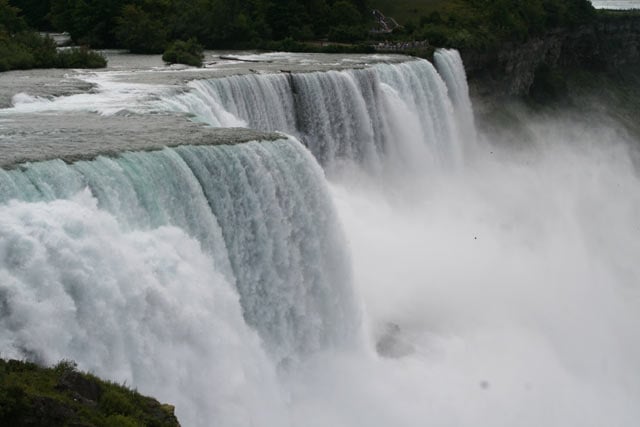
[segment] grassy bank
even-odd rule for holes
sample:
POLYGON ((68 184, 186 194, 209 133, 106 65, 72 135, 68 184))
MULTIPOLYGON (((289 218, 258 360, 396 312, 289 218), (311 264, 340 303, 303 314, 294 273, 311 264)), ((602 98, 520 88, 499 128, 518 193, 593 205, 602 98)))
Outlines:
POLYGON ((76 371, 74 363, 62 362, 51 368, 44 368, 31 363, 12 360, 6 361, 0 359, 0 425, 7 426, 68 426, 66 425, 105 427, 114 426, 131 427, 135 426, 174 427, 179 425, 173 413, 173 407, 161 404, 152 398, 146 397, 123 386, 101 380, 93 375, 76 371))

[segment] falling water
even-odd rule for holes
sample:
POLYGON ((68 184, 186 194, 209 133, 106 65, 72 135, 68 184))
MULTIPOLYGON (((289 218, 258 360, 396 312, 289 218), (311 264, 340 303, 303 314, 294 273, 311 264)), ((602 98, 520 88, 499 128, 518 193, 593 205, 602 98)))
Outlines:
MULTIPOLYGON (((400 64, 380 64, 368 69, 303 73, 234 76, 225 78, 191 82, 191 91, 178 96, 166 97, 163 101, 164 108, 190 113, 212 126, 234 126, 243 125, 262 130, 279 130, 294 135, 302 141, 325 168, 332 170, 336 163, 355 162, 372 171, 378 171, 392 164, 394 169, 406 167, 414 169, 452 167, 461 163, 464 143, 457 130, 452 105, 445 83, 429 61, 415 60, 400 64)), ((466 92, 455 97, 456 102, 464 98, 466 92)))
POLYGON ((353 301, 347 255, 320 168, 295 139, 230 146, 188 146, 147 153, 128 153, 115 158, 102 157, 69 165, 59 161, 41 162, 1 173, 0 186, 5 203, 0 208, 1 273, 0 296, 2 307, 0 341, 4 357, 29 357, 49 364, 63 358, 74 358, 85 369, 127 382, 179 405, 179 415, 192 424, 206 425, 214 417, 224 424, 245 425, 252 411, 265 410, 278 399, 272 385, 273 368, 266 360, 289 364, 310 353, 331 348, 346 348, 356 342, 358 310, 353 301), (261 404, 254 396, 264 393, 274 396, 261 404))
POLYGON ((156 152, 136 152, 67 164, 59 160, 27 164, 0 173, 0 349, 4 357, 25 357, 49 363, 69 357, 85 368, 175 404, 183 425, 260 426, 567 426, 636 425, 640 418, 639 263, 640 254, 638 176, 630 155, 630 138, 598 118, 559 113, 552 118, 512 112, 525 130, 514 139, 496 145, 497 135, 476 133, 463 64, 455 50, 435 53, 436 68, 424 60, 329 72, 254 74, 190 82, 188 91, 163 93, 153 108, 182 112, 216 127, 244 126, 290 133, 293 138, 216 147, 183 146, 156 152))

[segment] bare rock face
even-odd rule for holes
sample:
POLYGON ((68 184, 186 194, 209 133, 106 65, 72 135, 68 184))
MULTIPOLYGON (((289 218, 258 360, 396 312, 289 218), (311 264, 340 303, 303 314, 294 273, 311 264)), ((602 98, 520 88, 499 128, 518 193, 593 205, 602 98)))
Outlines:
POLYGON ((640 15, 620 13, 600 16, 596 22, 570 30, 566 29, 554 31, 520 44, 508 43, 493 51, 461 50, 473 95, 481 97, 524 96, 528 94, 541 67, 549 69, 563 69, 571 67, 586 68, 592 70, 610 71, 622 67, 640 65, 640 15))

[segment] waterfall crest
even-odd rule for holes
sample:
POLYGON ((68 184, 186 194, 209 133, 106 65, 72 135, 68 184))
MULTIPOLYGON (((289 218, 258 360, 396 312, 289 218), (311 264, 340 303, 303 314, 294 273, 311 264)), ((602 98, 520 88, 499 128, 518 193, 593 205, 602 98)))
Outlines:
POLYGON ((452 101, 456 115, 456 122, 463 139, 470 145, 474 143, 477 139, 473 109, 469 94, 469 89, 467 81, 465 69, 460 55, 458 51, 453 49, 438 49, 434 54, 434 60, 439 73, 443 78, 448 88, 450 97, 452 101))
POLYGON ((456 51, 442 51, 438 56, 446 59, 447 67, 439 73, 433 65, 425 60, 414 60, 397 64, 378 64, 366 69, 303 73, 253 74, 190 82, 191 91, 164 98, 161 103, 164 108, 188 113, 213 126, 222 127, 245 125, 255 129, 271 131, 279 130, 295 136, 302 141, 329 172, 340 163, 355 163, 375 172, 389 167, 390 162, 396 168, 416 167, 453 168, 460 166, 468 144, 457 125, 464 122, 468 128, 473 129, 473 119, 462 62, 456 51))

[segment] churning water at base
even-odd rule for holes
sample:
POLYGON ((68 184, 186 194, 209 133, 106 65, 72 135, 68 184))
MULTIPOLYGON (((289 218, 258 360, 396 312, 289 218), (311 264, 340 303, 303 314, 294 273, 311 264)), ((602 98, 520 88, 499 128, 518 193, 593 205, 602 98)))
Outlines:
POLYGON ((388 361, 376 360, 367 365, 354 364, 347 373, 338 371, 346 384, 358 384, 327 406, 340 408, 352 418, 342 423, 328 422, 324 425, 551 426, 582 425, 595 426, 608 425, 633 426, 640 418, 639 330, 640 268, 636 260, 640 250, 638 178, 624 144, 616 144, 614 133, 602 130, 585 139, 579 124, 547 123, 535 124, 540 152, 519 160, 509 152, 494 148, 493 156, 476 159, 472 170, 438 183, 436 187, 419 195, 409 190, 413 201, 401 205, 376 191, 354 190, 350 185, 336 184, 333 191, 354 255, 355 284, 365 304, 371 343, 388 361), (362 424, 346 402, 359 401, 363 392, 372 400, 369 421, 362 424))
POLYGON ((0 253, 3 260, 0 285, 1 324, 0 341, 3 357, 28 357, 49 363, 68 357, 78 361, 82 367, 111 378, 123 379, 142 390, 177 404, 179 416, 189 425, 210 425, 210 420, 229 425, 250 425, 254 416, 277 412, 279 398, 273 376, 278 365, 293 366, 307 354, 355 345, 359 313, 352 296, 349 261, 321 171, 308 152, 295 139, 228 146, 178 147, 157 152, 124 154, 117 158, 100 158, 68 165, 60 161, 37 163, 1 173, 0 186, 5 203, 0 207, 0 253))
POLYGON ((190 83, 192 91, 159 100, 160 108, 183 111, 215 126, 241 125, 292 133, 310 149, 293 139, 220 147, 182 147, 149 153, 133 153, 69 165, 56 160, 0 172, 0 350, 4 357, 28 357, 47 362, 73 357, 83 367, 175 404, 182 425, 280 426, 635 426, 640 418, 640 275, 639 180, 622 133, 595 120, 537 119, 525 116, 529 144, 491 145, 492 135, 476 135, 462 62, 455 50, 436 53, 436 68, 423 60, 326 73, 251 75, 190 83), (325 167, 329 182, 309 152, 325 167))

